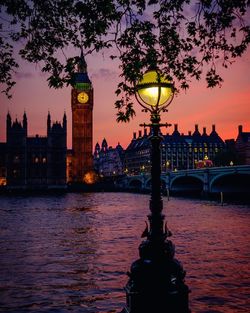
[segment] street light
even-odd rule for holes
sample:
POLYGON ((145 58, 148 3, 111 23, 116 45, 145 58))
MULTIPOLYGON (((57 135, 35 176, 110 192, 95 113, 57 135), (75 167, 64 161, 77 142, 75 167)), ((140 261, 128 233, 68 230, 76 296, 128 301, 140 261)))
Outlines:
POLYGON ((160 111, 164 112, 173 99, 174 93, 174 85, 158 70, 149 70, 143 76, 136 86, 136 98, 145 111, 150 111, 150 123, 139 126, 150 127, 151 131, 150 142, 151 140, 151 182, 150 213, 148 216, 149 223, 141 236, 147 238, 139 245, 139 252, 140 258, 132 263, 130 272, 128 274, 129 280, 125 288, 126 292, 126 306, 123 310, 124 313, 186 313, 190 312, 188 305, 188 296, 189 290, 184 282, 185 272, 179 262, 174 258, 175 250, 174 245, 168 238, 171 234, 167 227, 167 223, 164 223, 164 215, 162 214, 163 204, 161 193, 161 150, 160 146, 162 138, 160 135, 160 127, 164 126, 167 127, 171 124, 160 124, 160 111))
POLYGON ((162 74, 159 70, 149 70, 144 74, 142 78, 136 86, 136 98, 140 105, 151 112, 151 113, 155 113, 159 114, 161 110, 163 110, 170 104, 173 99, 174 93, 174 87, 172 83, 168 80, 162 74))

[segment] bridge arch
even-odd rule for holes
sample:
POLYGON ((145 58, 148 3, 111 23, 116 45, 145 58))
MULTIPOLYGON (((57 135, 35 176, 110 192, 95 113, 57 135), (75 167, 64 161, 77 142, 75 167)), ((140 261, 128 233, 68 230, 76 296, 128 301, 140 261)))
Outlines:
POLYGON ((227 174, 224 174, 215 176, 210 182, 210 191, 213 192, 249 192, 250 190, 250 174, 242 173, 231 173, 227 174))
POLYGON ((128 187, 131 188, 142 188, 143 183, 142 182, 140 179, 136 178, 135 179, 131 179, 128 184, 128 187))
MULTIPOLYGON (((152 181, 150 177, 145 183, 145 187, 146 189, 150 189, 151 187, 151 183, 152 181)), ((163 177, 162 179, 161 177, 161 186, 162 190, 166 190, 166 182, 163 177)))
POLYGON ((184 175, 182 176, 176 176, 176 177, 172 179, 170 186, 170 190, 175 191, 189 191, 202 192, 204 183, 202 179, 201 178, 194 175, 184 175))

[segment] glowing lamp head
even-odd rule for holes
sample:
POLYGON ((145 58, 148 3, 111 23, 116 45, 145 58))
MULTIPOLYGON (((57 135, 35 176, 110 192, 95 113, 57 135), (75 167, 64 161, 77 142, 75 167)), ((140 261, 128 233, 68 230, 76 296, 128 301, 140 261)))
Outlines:
POLYGON ((167 107, 171 102, 173 98, 174 94, 174 87, 172 83, 168 80, 165 77, 159 70, 148 70, 143 76, 136 86, 136 96, 137 100, 143 107, 152 111, 157 111, 167 107))

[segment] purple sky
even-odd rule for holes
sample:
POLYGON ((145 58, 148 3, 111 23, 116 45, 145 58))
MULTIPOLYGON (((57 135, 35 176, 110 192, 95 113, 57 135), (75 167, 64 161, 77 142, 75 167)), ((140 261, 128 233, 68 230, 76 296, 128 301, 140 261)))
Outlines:
MULTIPOLYGON (((169 108, 169 113, 162 113, 162 121, 178 125, 180 133, 186 133, 194 130, 194 125, 198 124, 201 132, 203 127, 207 127, 207 133, 211 132, 212 124, 216 124, 216 129, 223 139, 236 138, 239 124, 243 125, 243 130, 250 131, 250 50, 239 59, 227 70, 223 71, 224 82, 222 88, 208 90, 203 82, 192 82, 190 90, 175 97, 169 108)), ((5 141, 6 115, 9 109, 12 117, 21 119, 25 109, 28 117, 28 135, 46 135, 46 120, 49 109, 52 119, 61 121, 64 111, 66 111, 68 122, 68 148, 71 147, 71 87, 55 90, 47 87, 46 76, 40 72, 40 66, 23 63, 16 76, 17 83, 13 91, 13 97, 10 101, 2 94, 0 98, 1 107, 0 116, 0 142, 5 141)), ((116 86, 119 81, 119 65, 116 61, 112 61, 103 54, 86 56, 89 76, 92 81, 94 88, 94 145, 105 137, 109 145, 115 146, 119 141, 125 149, 132 137, 133 132, 139 130, 139 123, 149 122, 149 114, 142 113, 139 105, 135 102, 136 117, 128 124, 116 123, 116 111, 114 107, 116 86)), ((173 128, 163 129, 163 133, 173 132, 173 128)))

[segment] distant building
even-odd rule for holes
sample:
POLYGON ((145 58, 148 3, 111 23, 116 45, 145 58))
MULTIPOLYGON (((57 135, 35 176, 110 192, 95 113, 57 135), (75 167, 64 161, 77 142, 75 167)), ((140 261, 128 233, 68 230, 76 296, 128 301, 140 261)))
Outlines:
POLYGON ((66 179, 67 183, 71 183, 72 181, 72 175, 73 177, 72 170, 72 149, 68 149, 67 151, 66 164, 67 164, 66 169, 66 179))
POLYGON ((103 139, 101 147, 100 147, 99 143, 96 144, 94 154, 94 168, 99 175, 107 177, 114 176, 122 175, 123 173, 123 163, 124 151, 120 144, 118 142, 118 144, 115 148, 109 147, 108 146, 106 139, 103 139))
POLYGON ((135 175, 146 172, 150 172, 151 165, 150 164, 150 156, 151 146, 150 141, 148 137, 147 131, 145 128, 143 136, 141 130, 140 130, 137 138, 135 131, 133 134, 133 138, 125 151, 124 162, 124 170, 125 174, 135 175))
POLYGON ((0 143, 0 187, 2 186, 6 186, 7 182, 7 173, 6 162, 7 164, 6 155, 6 143, 0 143))
MULTIPOLYGON (((162 153, 161 163, 163 172, 178 169, 191 169, 196 168, 197 163, 205 159, 213 160, 216 154, 224 149, 225 144, 216 131, 215 125, 212 125, 212 132, 208 135, 204 127, 202 133, 199 132, 198 125, 195 125, 195 129, 193 133, 190 132, 186 135, 180 133, 177 124, 175 124, 173 133, 171 134, 162 135, 163 137, 161 149, 162 153)), ((130 143, 125 152, 124 163, 124 170, 127 174, 134 175, 142 174, 150 171, 150 153, 151 153, 149 136, 145 130, 143 136, 140 130, 137 138, 135 132, 130 143)))
POLYGON ((6 184, 8 188, 29 188, 33 189, 42 188, 49 188, 66 187, 66 147, 67 125, 66 115, 64 114, 62 124, 58 122, 51 124, 51 117, 48 113, 47 122, 47 137, 42 137, 37 135, 34 137, 28 137, 28 123, 26 113, 24 113, 22 122, 18 121, 17 119, 13 122, 10 114, 8 112, 6 124, 7 124, 6 143, 1 143, 0 164, 0 180, 2 184, 6 184), (5 175, 5 180, 4 182, 3 175, 5 175))
POLYGON ((243 132, 243 128, 242 125, 239 125, 238 128, 238 135, 235 144, 235 149, 239 157, 240 163, 242 164, 249 165, 250 163, 250 132, 243 132))

